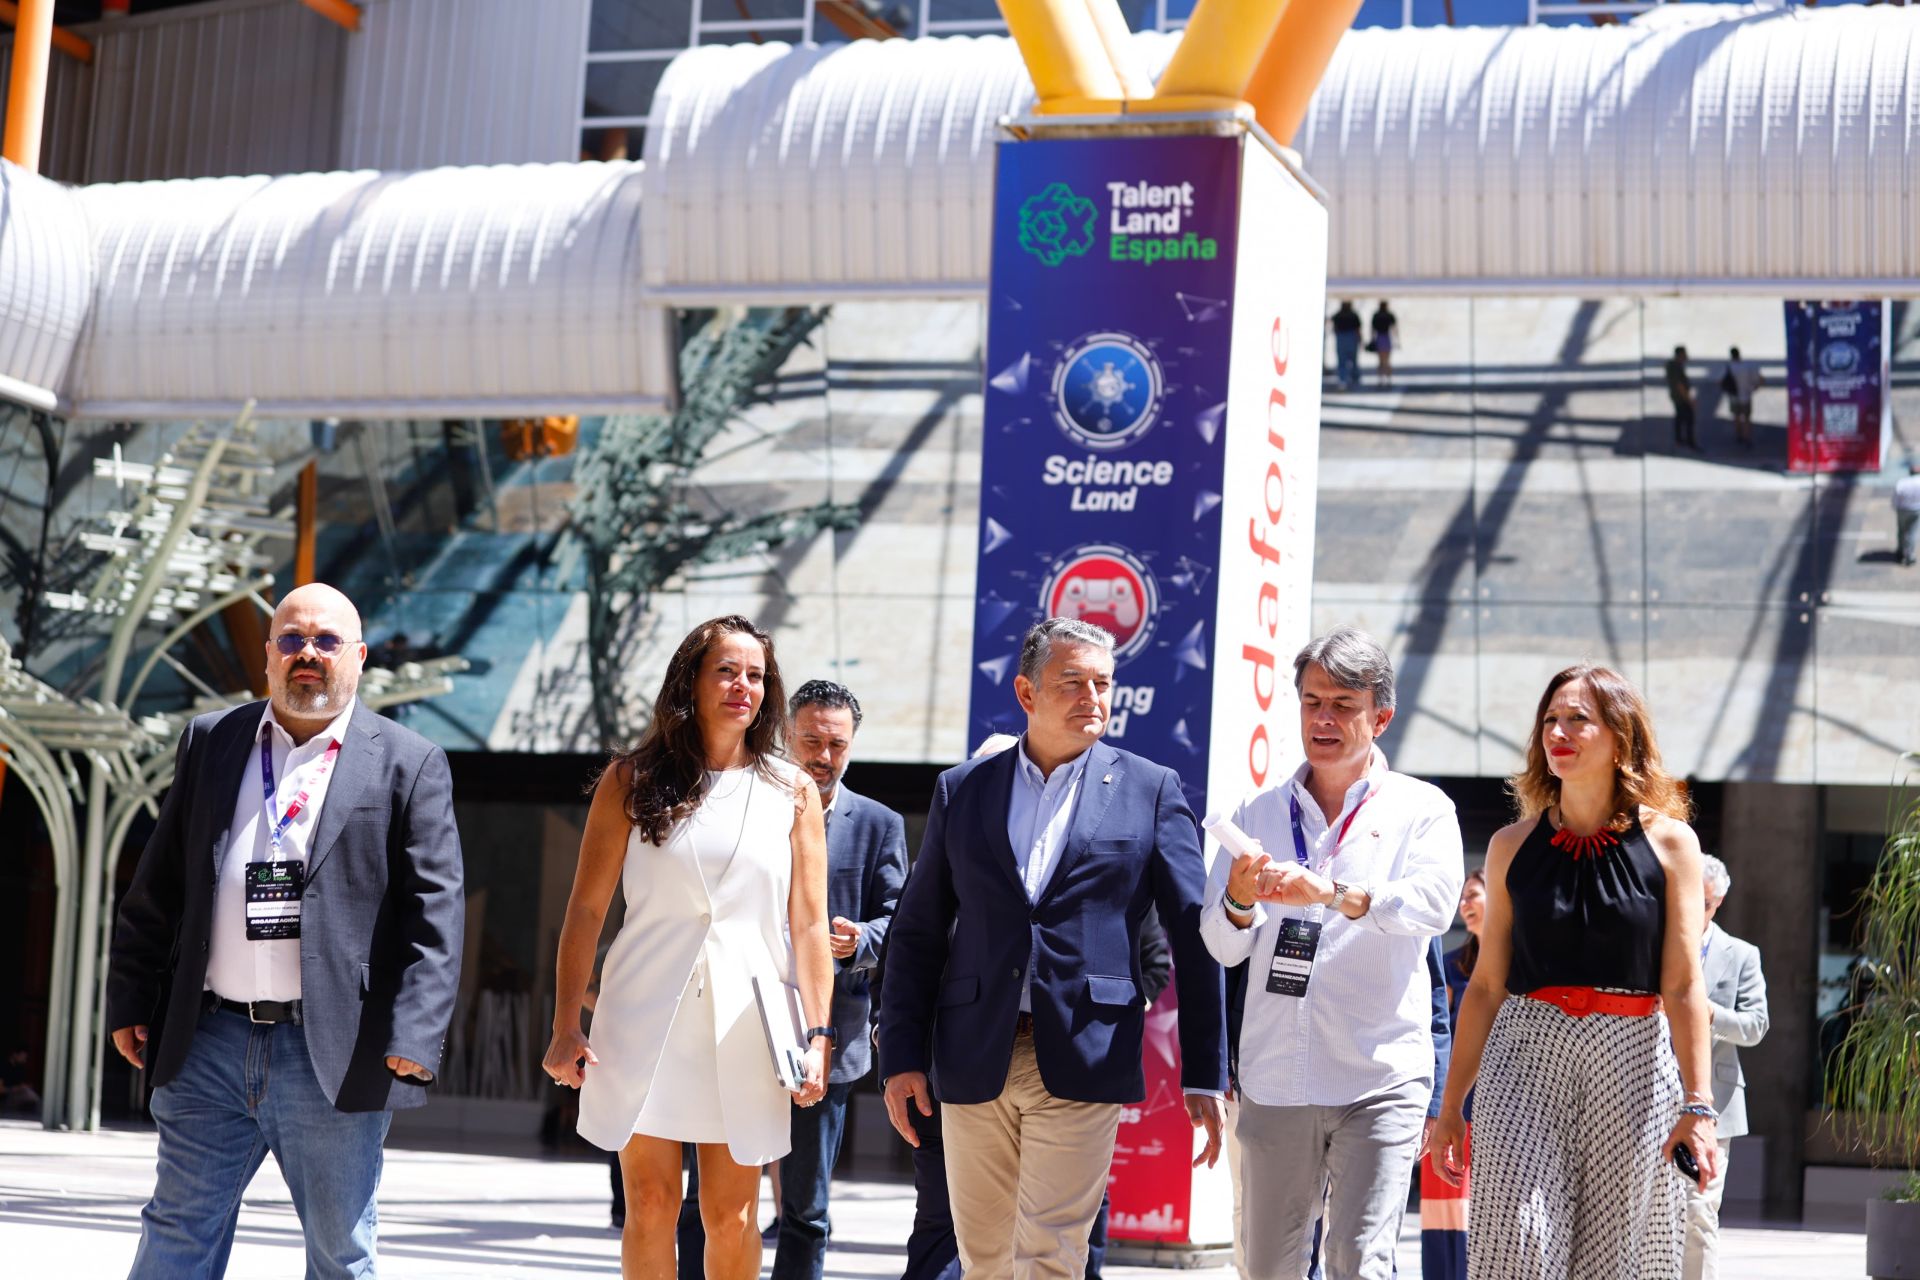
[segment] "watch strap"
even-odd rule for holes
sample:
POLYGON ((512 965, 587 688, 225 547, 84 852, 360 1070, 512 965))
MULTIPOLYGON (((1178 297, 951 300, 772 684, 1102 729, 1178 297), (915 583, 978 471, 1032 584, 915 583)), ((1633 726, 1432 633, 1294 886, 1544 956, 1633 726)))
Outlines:
POLYGON ((803 1039, 809 1042, 814 1038, 822 1036, 826 1037, 830 1043, 837 1044, 838 1037, 836 1029, 831 1026, 817 1026, 806 1029, 803 1039))

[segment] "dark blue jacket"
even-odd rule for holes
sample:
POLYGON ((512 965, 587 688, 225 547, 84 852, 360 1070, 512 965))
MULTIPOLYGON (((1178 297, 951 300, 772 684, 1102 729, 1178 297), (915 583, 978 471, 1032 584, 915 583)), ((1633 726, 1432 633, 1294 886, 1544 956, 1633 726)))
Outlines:
POLYGON ((836 961, 831 1017, 837 1036, 829 1077, 832 1084, 858 1080, 871 1069, 871 1049, 868 1034, 870 977, 877 966, 908 869, 902 816, 878 803, 853 792, 841 782, 827 826, 828 916, 840 916, 864 925, 853 957, 836 961))
POLYGON ((943 772, 936 786, 923 845, 895 915, 886 956, 879 1035, 882 1072, 929 1071, 941 1101, 969 1105, 997 1098, 1007 1078, 1022 986, 1032 959, 1032 1005, 1037 1063, 1048 1092, 1067 1101, 1125 1103, 1143 1100, 1142 1042, 1145 1014, 1139 956, 1141 924, 1149 905, 1156 905, 1174 953, 1184 1088, 1222 1090, 1227 1082, 1222 973, 1200 939, 1198 920, 1206 875, 1197 826, 1173 771, 1100 742, 1091 748, 1065 847, 1037 903, 1028 901, 1006 827, 1017 756, 1012 748, 943 772))

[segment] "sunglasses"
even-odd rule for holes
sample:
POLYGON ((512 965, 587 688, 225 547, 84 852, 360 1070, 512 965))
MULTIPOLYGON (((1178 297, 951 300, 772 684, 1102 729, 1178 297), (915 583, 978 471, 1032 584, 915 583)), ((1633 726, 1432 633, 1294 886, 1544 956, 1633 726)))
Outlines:
POLYGON ((286 633, 275 637, 274 644, 280 655, 291 658, 303 652, 309 642, 320 655, 328 657, 336 656, 346 644, 355 643, 333 633, 321 633, 310 637, 294 633, 286 633))

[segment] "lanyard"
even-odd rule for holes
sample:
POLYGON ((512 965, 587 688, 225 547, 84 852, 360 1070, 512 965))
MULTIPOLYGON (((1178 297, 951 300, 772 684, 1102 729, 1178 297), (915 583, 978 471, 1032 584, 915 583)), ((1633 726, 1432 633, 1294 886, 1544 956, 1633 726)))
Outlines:
MULTIPOLYGON (((1308 847, 1303 828, 1302 813, 1297 796, 1289 793, 1290 816, 1297 863, 1304 868, 1309 865, 1308 847)), ((1373 794, 1369 784, 1360 800, 1349 813, 1339 830, 1330 859, 1337 854, 1360 810, 1373 794)))
POLYGON ((311 787, 327 778, 339 752, 341 743, 336 739, 329 743, 316 772, 310 772, 307 781, 283 815, 275 819, 276 782, 271 759, 271 729, 261 737, 260 756, 265 808, 270 846, 274 859, 278 860, 283 837, 288 828, 309 803, 311 787))

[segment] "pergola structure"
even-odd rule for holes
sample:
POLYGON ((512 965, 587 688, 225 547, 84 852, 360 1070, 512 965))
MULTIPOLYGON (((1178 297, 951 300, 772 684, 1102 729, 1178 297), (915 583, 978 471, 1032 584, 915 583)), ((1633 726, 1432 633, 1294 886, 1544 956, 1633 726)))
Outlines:
MULTIPOLYGON (((192 716, 253 700, 252 690, 224 693, 208 685, 170 651, 192 631, 236 603, 271 614, 268 540, 292 540, 292 521, 270 513, 267 503, 276 468, 254 443, 249 411, 217 429, 197 426, 154 464, 134 464, 115 456, 95 461, 96 474, 128 490, 125 503, 96 517, 81 544, 106 558, 97 577, 83 588, 44 597, 55 608, 111 619, 93 698, 71 698, 28 673, 0 639, 0 747, 47 823, 55 870, 56 903, 43 1116, 49 1127, 97 1128, 101 1057, 105 1045, 104 980, 118 861, 138 814, 157 813, 157 799, 173 781, 175 741, 192 716), (135 719, 131 711, 151 677, 164 664, 201 695, 184 711, 135 719), (167 628, 135 668, 136 649, 154 626, 167 628)), ((364 672, 359 697, 376 710, 445 693, 467 660, 451 657, 364 672)))

